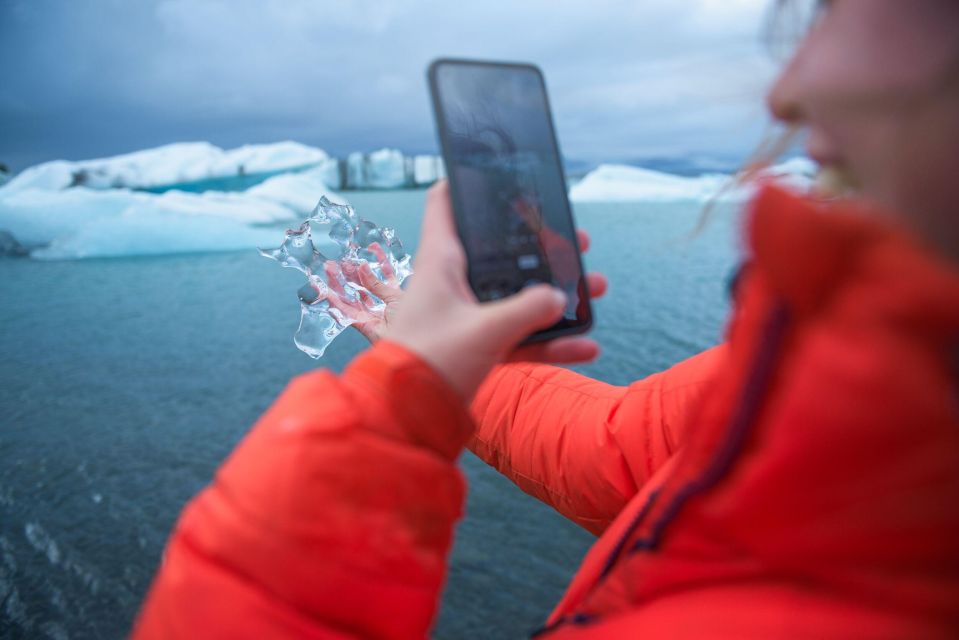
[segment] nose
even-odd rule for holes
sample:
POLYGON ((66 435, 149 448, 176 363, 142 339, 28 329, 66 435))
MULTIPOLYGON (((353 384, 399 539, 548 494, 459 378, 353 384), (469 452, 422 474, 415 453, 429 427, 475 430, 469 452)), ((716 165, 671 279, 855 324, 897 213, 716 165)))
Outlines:
POLYGON ((800 99, 801 91, 798 71, 800 63, 798 51, 789 61, 779 74, 767 96, 767 105, 772 116, 777 120, 790 125, 802 124, 803 116, 800 99))

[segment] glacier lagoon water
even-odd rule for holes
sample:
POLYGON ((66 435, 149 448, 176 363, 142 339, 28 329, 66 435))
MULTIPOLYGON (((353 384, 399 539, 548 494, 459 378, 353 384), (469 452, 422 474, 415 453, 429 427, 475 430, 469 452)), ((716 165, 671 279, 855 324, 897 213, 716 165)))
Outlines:
MULTIPOLYGON (((18 258, 0 259, 0 539, 0 637, 116 638, 125 636, 158 563, 165 540, 183 504, 207 483, 218 464, 293 376, 322 365, 339 371, 366 342, 350 330, 332 344, 319 364, 296 350, 290 342, 299 303, 292 294, 303 280, 295 270, 273 268, 252 250, 233 253, 47 262, 18 258)), ((687 203, 576 204, 577 221, 594 237, 586 266, 606 272, 612 285, 608 297, 597 302, 595 335, 605 349, 601 360, 579 370, 613 384, 628 384, 717 342, 728 308, 725 285, 738 259, 729 212, 718 209, 703 234, 689 241, 702 205, 687 203)), ((523 637, 543 621, 594 538, 524 494, 468 453, 461 461, 471 484, 466 518, 460 523, 435 638, 523 637)), ((350 193, 350 202, 375 221, 395 227, 398 235, 414 245, 425 192, 350 193)))

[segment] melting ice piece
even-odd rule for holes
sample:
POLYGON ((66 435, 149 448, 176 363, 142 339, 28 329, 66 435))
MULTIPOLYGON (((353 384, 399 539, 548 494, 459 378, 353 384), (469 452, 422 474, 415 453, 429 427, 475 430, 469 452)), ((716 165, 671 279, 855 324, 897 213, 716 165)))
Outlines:
POLYGON ((295 229, 287 229, 282 245, 274 249, 260 249, 261 255, 279 262, 282 266, 299 270, 306 276, 307 281, 297 292, 301 307, 301 321, 293 340, 298 348, 314 358, 320 358, 330 343, 348 326, 383 318, 387 306, 360 282, 359 271, 367 263, 377 279, 398 288, 412 272, 411 259, 392 228, 379 226, 357 215, 352 206, 333 202, 323 196, 308 219, 295 229), (331 240, 338 254, 329 257, 319 250, 314 240, 324 234, 331 240))

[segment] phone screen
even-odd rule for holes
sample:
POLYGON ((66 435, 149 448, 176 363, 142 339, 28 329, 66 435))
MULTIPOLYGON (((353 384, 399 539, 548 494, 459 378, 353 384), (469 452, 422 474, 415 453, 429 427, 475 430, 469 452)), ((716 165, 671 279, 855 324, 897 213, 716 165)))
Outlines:
POLYGON ((558 325, 534 335, 532 340, 585 331, 591 323, 591 313, 560 156, 541 72, 531 65, 439 60, 431 65, 429 75, 440 140, 447 169, 458 229, 468 258, 470 283, 479 301, 488 301, 504 297, 534 283, 551 283, 567 292, 568 304, 558 325))

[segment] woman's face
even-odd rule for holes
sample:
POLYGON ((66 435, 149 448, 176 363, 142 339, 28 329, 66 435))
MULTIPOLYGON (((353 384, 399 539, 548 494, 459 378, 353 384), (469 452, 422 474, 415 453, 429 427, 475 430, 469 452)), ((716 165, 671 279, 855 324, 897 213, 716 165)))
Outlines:
POLYGON ((768 100, 773 114, 781 120, 804 126, 808 133, 807 148, 809 155, 823 166, 848 177, 861 196, 899 214, 924 237, 948 232, 953 253, 959 252, 959 46, 959 2, 952 0, 836 0, 821 3, 820 15, 773 87, 768 100))

